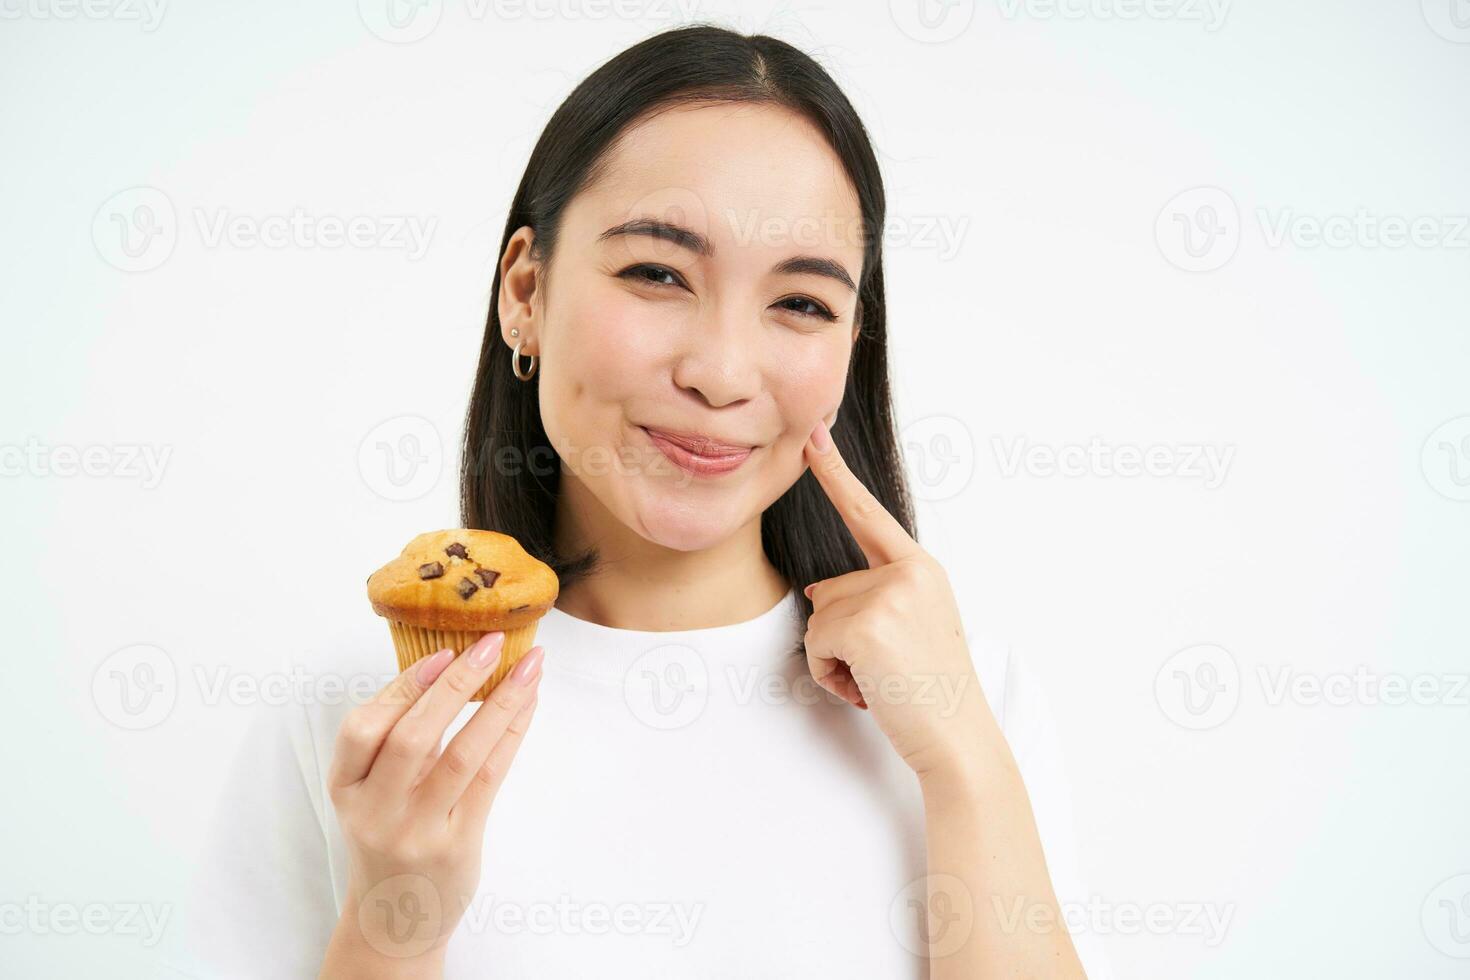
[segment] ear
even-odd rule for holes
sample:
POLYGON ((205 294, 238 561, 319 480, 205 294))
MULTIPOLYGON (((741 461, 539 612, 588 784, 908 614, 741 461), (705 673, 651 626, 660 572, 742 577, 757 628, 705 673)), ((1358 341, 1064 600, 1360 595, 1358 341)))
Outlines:
POLYGON ((526 355, 535 354, 537 289, 540 283, 540 264, 530 255, 535 234, 529 226, 522 226, 513 233, 500 260, 500 284, 497 307, 503 341, 513 348, 518 341, 525 341, 521 351, 526 355), (519 337, 512 337, 509 331, 513 328, 519 331, 519 337))

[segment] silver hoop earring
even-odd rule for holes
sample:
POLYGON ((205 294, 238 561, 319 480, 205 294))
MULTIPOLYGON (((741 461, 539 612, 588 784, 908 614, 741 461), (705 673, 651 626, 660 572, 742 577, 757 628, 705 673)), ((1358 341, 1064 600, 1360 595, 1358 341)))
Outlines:
POLYGON ((521 351, 524 339, 517 341, 512 353, 512 365, 515 376, 522 381, 529 380, 537 371, 537 355, 527 355, 530 360, 530 366, 526 372, 522 373, 520 362, 521 358, 521 351))

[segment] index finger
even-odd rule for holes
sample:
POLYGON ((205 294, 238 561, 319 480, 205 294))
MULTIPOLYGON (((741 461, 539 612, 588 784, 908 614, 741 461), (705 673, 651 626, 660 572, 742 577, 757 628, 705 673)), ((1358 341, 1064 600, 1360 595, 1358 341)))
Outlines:
POLYGON ((850 469, 832 440, 824 420, 819 420, 803 449, 814 475, 866 556, 871 567, 889 563, 913 554, 921 549, 902 524, 887 511, 882 504, 850 469))

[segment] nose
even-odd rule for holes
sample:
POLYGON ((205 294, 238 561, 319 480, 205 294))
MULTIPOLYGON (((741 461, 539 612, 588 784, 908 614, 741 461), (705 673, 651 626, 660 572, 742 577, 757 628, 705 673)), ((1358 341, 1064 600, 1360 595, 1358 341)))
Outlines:
POLYGON ((682 347, 675 362, 673 380, 682 389, 698 396, 710 406, 716 408, 739 403, 757 396, 760 384, 759 360, 760 326, 758 322, 715 310, 692 323, 682 339, 682 347))

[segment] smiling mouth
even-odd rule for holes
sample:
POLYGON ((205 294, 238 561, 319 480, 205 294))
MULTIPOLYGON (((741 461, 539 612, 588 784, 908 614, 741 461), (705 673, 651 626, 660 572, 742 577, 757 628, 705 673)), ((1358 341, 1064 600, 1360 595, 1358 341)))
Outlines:
POLYGON ((721 475, 735 470, 751 455, 755 447, 721 442, 700 434, 667 431, 638 426, 669 460, 683 469, 696 475, 709 476, 721 475))

